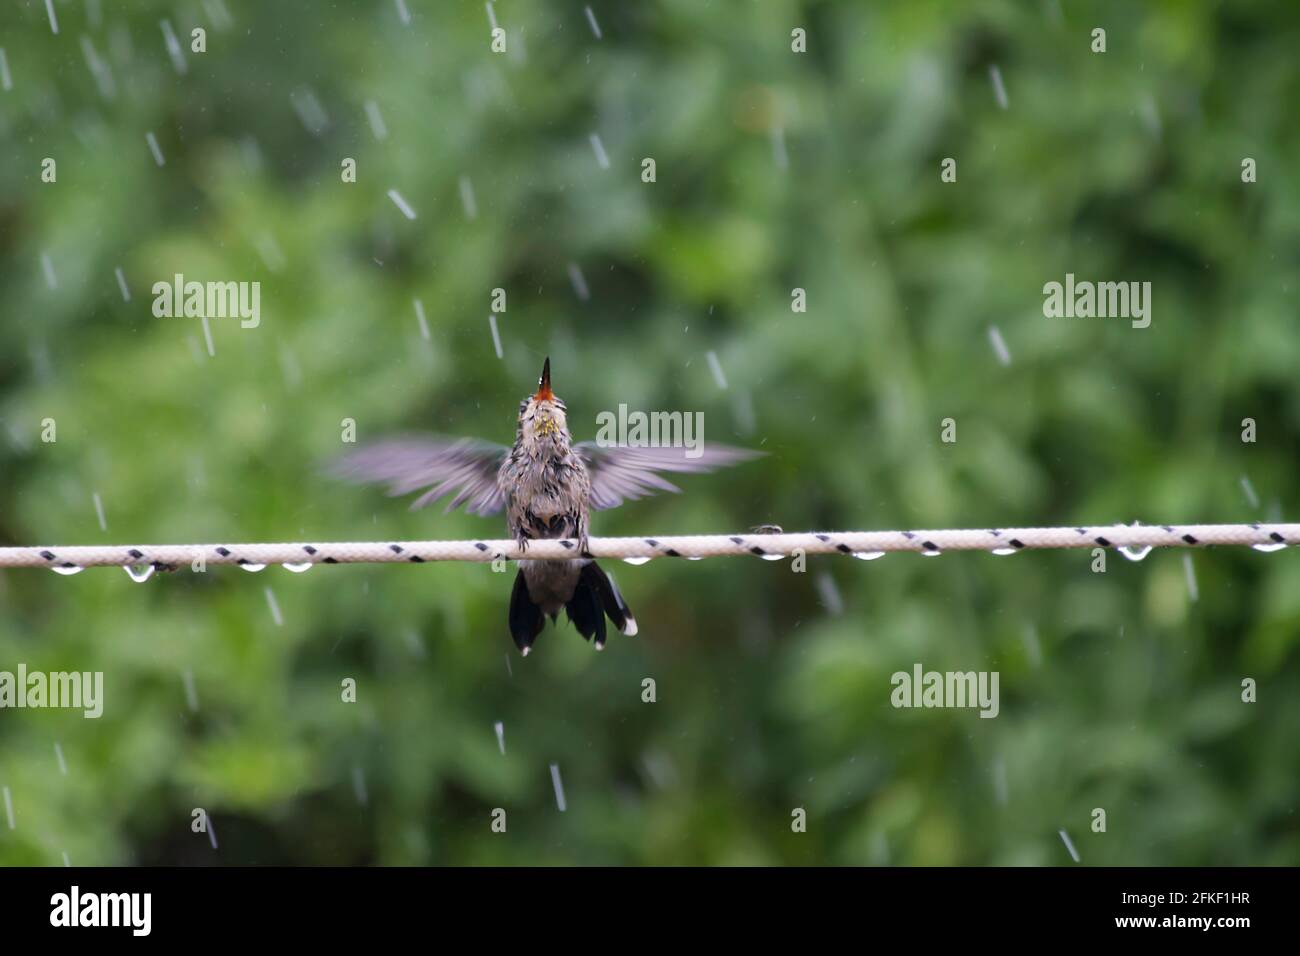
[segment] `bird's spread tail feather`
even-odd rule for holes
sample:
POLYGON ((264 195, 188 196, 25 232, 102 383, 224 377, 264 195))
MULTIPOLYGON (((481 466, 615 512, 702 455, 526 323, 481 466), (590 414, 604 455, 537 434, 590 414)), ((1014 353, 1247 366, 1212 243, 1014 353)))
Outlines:
MULTIPOLYGON (((634 636, 637 632, 636 621, 613 580, 593 561, 583 566, 572 595, 565 605, 568 618, 583 637, 594 642, 597 649, 603 649, 607 637, 606 616, 623 635, 634 636)), ((510 632, 519 650, 526 656, 545 623, 545 613, 531 598, 522 568, 517 574, 512 593, 509 612, 510 632)))
POLYGON ((605 640, 605 615, 620 632, 628 636, 633 636, 638 632, 635 619, 614 582, 596 562, 592 561, 583 566, 573 597, 566 607, 570 618, 583 636, 589 639, 594 635, 597 647, 602 647, 605 640))
POLYGON ((513 588, 509 611, 509 626, 511 634, 520 652, 526 656, 529 652, 534 641, 544 627, 544 615, 540 607, 531 600, 522 568, 517 574, 513 588))

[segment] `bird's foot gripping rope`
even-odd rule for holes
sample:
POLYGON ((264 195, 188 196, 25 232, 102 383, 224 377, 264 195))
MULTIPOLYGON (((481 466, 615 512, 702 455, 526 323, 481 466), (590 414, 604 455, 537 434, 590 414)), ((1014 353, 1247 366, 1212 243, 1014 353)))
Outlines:
MULTIPOLYGON (((595 558, 649 559, 661 557, 694 558, 747 555, 773 559, 804 554, 844 554, 867 559, 888 552, 916 552, 933 555, 947 551, 981 551, 1006 555, 1022 550, 1068 548, 1118 548, 1129 554, 1158 547, 1249 546, 1267 552, 1300 543, 1300 524, 1252 524, 1200 525, 1121 525, 1032 528, 712 535, 653 537, 590 538, 590 555, 595 558)), ((67 573, 93 566, 118 566, 166 569, 188 565, 199 570, 209 565, 240 565, 252 570, 274 563, 298 572, 316 564, 518 560, 524 556, 516 540, 486 540, 199 545, 67 546, 0 548, 0 567, 44 567, 67 573)), ((530 561, 580 558, 576 540, 531 540, 526 556, 530 561)))

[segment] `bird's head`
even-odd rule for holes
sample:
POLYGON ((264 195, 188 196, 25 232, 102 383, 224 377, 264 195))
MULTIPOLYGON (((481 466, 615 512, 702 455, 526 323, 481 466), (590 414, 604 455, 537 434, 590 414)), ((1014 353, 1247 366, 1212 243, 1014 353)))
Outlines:
POLYGON ((521 402, 518 423, 519 434, 527 442, 538 442, 568 438, 566 412, 566 405, 551 390, 549 357, 547 358, 540 377, 538 391, 521 402))

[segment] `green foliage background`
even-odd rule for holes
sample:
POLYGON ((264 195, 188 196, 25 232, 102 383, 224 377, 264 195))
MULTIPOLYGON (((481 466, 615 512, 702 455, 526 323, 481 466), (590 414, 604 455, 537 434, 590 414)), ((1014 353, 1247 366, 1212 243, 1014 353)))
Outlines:
MULTIPOLYGON (((725 532, 768 521, 799 529, 1280 520, 1296 511, 1300 126, 1295 121, 1300 7, 1252 2, 592 3, 604 35, 596 40, 578 2, 496 3, 510 52, 493 55, 484 5, 409 0, 409 26, 392 3, 226 2, 228 29, 202 3, 56 4, 60 33, 34 0, 0 9, 12 89, 0 92, 0 544, 453 538, 497 534, 498 521, 424 511, 318 474, 351 417, 362 440, 409 429, 510 440, 515 408, 549 353, 578 438, 593 436, 597 412, 617 407, 703 410, 708 438, 765 448, 770 457, 599 517, 596 534, 725 532), (262 282, 261 327, 215 321, 210 358, 195 320, 153 318, 150 286, 173 275, 262 282), (1153 283, 1153 325, 1042 316, 1042 285, 1065 276, 1153 283), (209 39, 178 76, 164 47, 160 19, 209 39), (330 122, 313 136, 290 104, 311 90, 330 122), (508 290, 498 360, 487 321, 491 289, 508 290), (85 42, 113 75, 110 99, 89 70, 85 42), (379 142, 366 123, 365 101, 380 107, 389 135, 379 142), (988 327, 999 327, 1014 361, 1000 365, 988 327), (408 222, 385 195, 395 187, 419 214, 408 222), (590 300, 575 297, 567 264, 585 273, 590 300), (1010 98, 1000 110, 989 79, 996 63, 1010 98), (422 300, 433 335, 420 338, 412 299, 422 300), (460 178, 472 183, 477 219, 462 209, 460 178), (727 375, 720 391, 704 357, 713 350, 727 375), (942 158, 958 159, 958 182, 940 183, 942 158), (358 183, 341 183, 342 157, 357 159, 358 183), (808 313, 791 312, 791 288, 807 289, 808 313), (40 182, 42 158, 57 159, 57 184, 40 182), (808 31, 808 53, 791 53, 792 28, 808 31), (1241 183, 1242 158, 1257 160, 1259 182, 1241 183), (1107 29, 1107 53, 1089 51, 1095 26, 1107 29), (152 130, 167 161, 158 168, 145 142, 152 130), (640 181, 645 156, 657 160, 657 183, 640 181), (1242 419, 1258 422, 1258 442, 1241 442, 1242 419), (957 421, 957 443, 939 441, 946 417, 957 421), (596 164, 593 131, 612 162, 596 164)), ((1088 864, 1296 864, 1300 781, 1300 555, 1227 549, 1191 553, 1200 599, 1190 600, 1184 554, 1170 550, 1092 574, 1088 552, 890 557, 874 563, 815 557, 804 575, 781 563, 727 559, 614 567, 642 629, 598 655, 564 624, 522 661, 504 630, 510 575, 473 565, 186 571, 137 585, 113 568, 62 578, 41 570, 0 571, 0 669, 103 670, 108 701, 99 721, 53 710, 0 711, 0 784, 11 791, 15 828, 0 820, 0 863, 336 863, 1068 864, 1063 828, 1088 864), (928 669, 1001 671, 1001 715, 892 709, 889 676, 919 661, 928 669), (189 830, 193 807, 212 814, 220 849, 189 830), (561 768, 569 810, 556 808, 548 764, 561 768), (1240 702, 1242 678, 1258 680, 1259 703, 1240 702), (358 680, 359 702, 340 703, 342 678, 358 680), (489 832, 494 807, 508 810, 508 834, 489 832), (843 614, 826 607, 826 575, 842 596, 843 614), (808 810, 808 833, 791 833, 793 808, 808 810), (1108 812, 1106 834, 1088 831, 1094 807, 1108 812), (200 703, 190 712, 181 675, 189 671, 200 703), (657 681, 657 704, 641 702, 643 678, 657 681)))

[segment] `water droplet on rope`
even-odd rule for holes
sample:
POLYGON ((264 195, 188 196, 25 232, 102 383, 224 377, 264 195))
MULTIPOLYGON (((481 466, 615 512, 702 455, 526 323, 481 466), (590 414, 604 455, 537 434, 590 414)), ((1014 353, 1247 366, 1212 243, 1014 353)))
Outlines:
POLYGON ((1286 549, 1287 543, 1272 543, 1264 544, 1256 544, 1251 546, 1254 550, 1265 553, 1271 553, 1286 549))
POLYGON ((133 582, 139 583, 143 583, 149 579, 155 572, 156 568, 152 565, 126 565, 124 569, 133 582))
POLYGON ((311 562, 305 562, 303 563, 283 563, 282 566, 284 569, 294 573, 303 573, 311 569, 315 565, 311 562))
POLYGON ((782 554, 766 554, 759 556, 766 561, 782 561, 786 556, 782 554))
POLYGON ((629 557, 623 558, 623 562, 636 566, 643 565, 649 562, 652 558, 644 556, 638 556, 636 557, 629 557))
POLYGON ((57 566, 50 568, 56 573, 66 576, 76 574, 85 569, 82 566, 70 565, 68 566, 57 566))
POLYGON ((876 560, 885 556, 885 552, 881 551, 866 551, 862 552, 855 552, 851 555, 858 560, 869 561, 876 560))
POLYGON ((1003 556, 1017 553, 1017 549, 1010 547, 1005 548, 1000 548, 994 549, 990 552, 994 555, 1003 556))
POLYGON ((705 558, 702 556, 687 556, 686 560, 693 561, 700 561, 705 558))
POLYGON ((921 552, 922 556, 930 557, 939 556, 942 554, 941 550, 937 549, 926 549, 921 552))
POLYGON ((1118 549, 1122 555, 1131 561, 1138 562, 1143 560, 1153 549, 1150 545, 1140 547, 1128 546, 1120 546, 1118 549))
POLYGON ((244 563, 239 565, 243 570, 253 573, 263 570, 266 566, 265 564, 258 564, 244 563))

